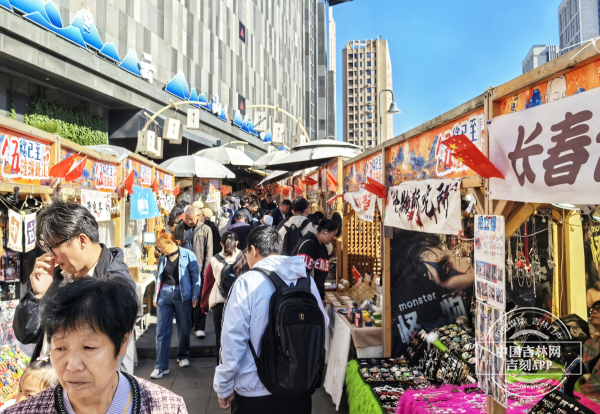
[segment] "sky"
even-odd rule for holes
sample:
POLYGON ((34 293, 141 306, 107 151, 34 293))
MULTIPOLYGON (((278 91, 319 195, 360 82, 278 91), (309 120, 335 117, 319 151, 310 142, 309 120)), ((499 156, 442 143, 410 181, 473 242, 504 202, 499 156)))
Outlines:
POLYGON ((337 138, 343 140, 343 98, 342 51, 348 41, 374 39, 380 35, 388 41, 392 66, 393 89, 396 103, 403 113, 394 116, 394 137, 454 108, 485 92, 488 87, 500 85, 522 74, 522 61, 534 44, 559 45, 558 14, 559 0, 492 1, 440 0, 421 1, 393 0, 355 0, 332 8, 336 25, 337 69, 337 138))

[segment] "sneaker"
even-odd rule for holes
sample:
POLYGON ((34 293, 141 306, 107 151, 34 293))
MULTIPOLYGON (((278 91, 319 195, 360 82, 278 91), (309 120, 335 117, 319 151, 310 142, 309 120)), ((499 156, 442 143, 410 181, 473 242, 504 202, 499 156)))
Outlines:
POLYGON ((204 338, 205 336, 205 332, 203 330, 199 330, 195 332, 196 337, 200 338, 204 338))
POLYGON ((190 365, 189 360, 187 359, 179 360, 178 358, 177 362, 178 361, 180 367, 189 367, 190 365))
POLYGON ((153 379, 159 379, 163 377, 163 375, 169 374, 169 370, 160 370, 156 369, 151 373, 150 377, 153 379))

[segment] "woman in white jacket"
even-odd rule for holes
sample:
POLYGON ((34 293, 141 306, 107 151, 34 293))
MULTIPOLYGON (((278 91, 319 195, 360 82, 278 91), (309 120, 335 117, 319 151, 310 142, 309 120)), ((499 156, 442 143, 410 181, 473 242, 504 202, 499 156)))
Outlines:
POLYGON ((220 293, 221 275, 223 268, 228 264, 233 266, 240 252, 237 248, 238 240, 237 235, 232 232, 225 232, 221 238, 222 251, 211 258, 206 269, 204 282, 202 291, 200 307, 203 313, 207 313, 209 309, 212 311, 216 336, 216 346, 220 350, 221 324, 224 304, 227 299, 220 293))

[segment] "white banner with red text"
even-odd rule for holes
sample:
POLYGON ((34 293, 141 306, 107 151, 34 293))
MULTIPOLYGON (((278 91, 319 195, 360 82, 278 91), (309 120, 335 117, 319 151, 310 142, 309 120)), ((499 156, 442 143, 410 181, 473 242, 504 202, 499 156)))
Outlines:
POLYGON ((490 148, 489 155, 490 161, 504 174, 505 180, 491 177, 489 194, 492 199, 542 203, 600 204, 600 111, 600 88, 578 93, 572 96, 514 113, 493 118, 488 123, 490 148))
POLYGON ((460 179, 431 179, 427 180, 406 182, 390 188, 388 194, 385 219, 385 225, 402 229, 429 233, 440 234, 458 235, 462 229, 461 222, 461 210, 460 179))
POLYGON ((358 217, 362 220, 370 222, 374 221, 375 208, 377 196, 364 189, 354 192, 350 192, 344 193, 343 197, 345 201, 349 203, 353 208, 358 217))

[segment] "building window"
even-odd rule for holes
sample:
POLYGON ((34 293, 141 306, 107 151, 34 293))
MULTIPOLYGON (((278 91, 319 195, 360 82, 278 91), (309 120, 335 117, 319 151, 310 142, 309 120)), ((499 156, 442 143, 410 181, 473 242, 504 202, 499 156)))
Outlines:
POLYGON ((369 146, 372 146, 372 141, 369 140, 368 143, 369 146))
POLYGON ((349 102, 352 103, 354 102, 354 98, 349 98, 349 102))
POLYGON ((372 123, 367 123, 367 127, 370 128, 372 127, 372 123))
POLYGON ((349 85, 353 85, 353 80, 349 80, 349 85))
POLYGON ((370 96, 367 97, 368 102, 371 102, 372 101, 372 97, 370 96))
POLYGON ((360 55, 360 58, 363 58, 364 56, 364 55, 362 52, 360 55))
POLYGON ((352 132, 350 132, 349 135, 350 137, 354 137, 354 133, 352 132))
POLYGON ((363 102, 363 97, 360 97, 360 102, 363 102))
POLYGON ((367 58, 371 58, 371 54, 369 51, 367 54, 367 58))
MULTIPOLYGON (((372 110, 372 105, 368 105, 368 109, 369 111, 372 110)), ((369 126, 370 128, 370 123, 369 126)))
POLYGON ((371 70, 367 70, 367 75, 370 76, 371 74, 371 70))
POLYGON ((371 84, 371 82, 372 84, 371 79, 367 79, 367 84, 371 84))
MULTIPOLYGON (((355 64, 354 62, 355 67, 358 67, 358 62, 356 62, 355 64)), ((361 65, 362 67, 362 62, 361 65)))
POLYGON ((370 113, 368 113, 367 116, 368 119, 372 119, 372 114, 370 113))
POLYGON ((360 67, 363 67, 363 63, 361 61, 360 63, 360 67))
POLYGON ((355 118, 354 117, 353 115, 350 115, 349 118, 351 121, 355 118))
POLYGON ((363 76, 363 72, 365 71, 361 70, 360 72, 360 76, 363 76))
POLYGON ((367 66, 370 67, 371 67, 371 61, 367 61, 367 66))
POLYGON ((365 135, 364 134, 363 132, 360 132, 360 136, 361 138, 365 135))
POLYGON ((354 58, 358 58, 358 54, 354 54, 354 58))
POLYGON ((372 137, 372 132, 370 131, 368 131, 367 134, 368 137, 372 137))
POLYGON ((372 93, 372 88, 367 88, 367 93, 372 93))

